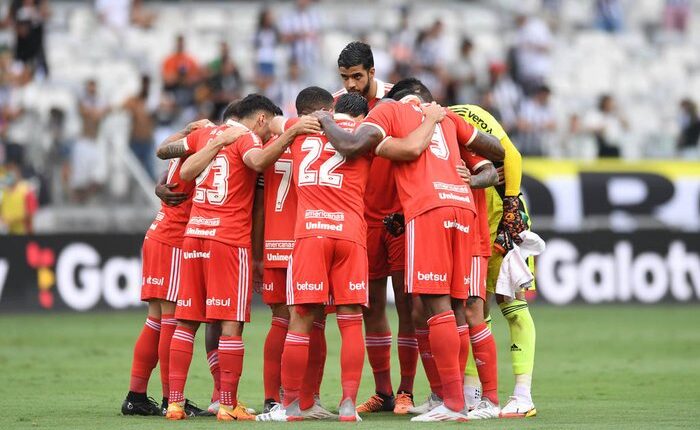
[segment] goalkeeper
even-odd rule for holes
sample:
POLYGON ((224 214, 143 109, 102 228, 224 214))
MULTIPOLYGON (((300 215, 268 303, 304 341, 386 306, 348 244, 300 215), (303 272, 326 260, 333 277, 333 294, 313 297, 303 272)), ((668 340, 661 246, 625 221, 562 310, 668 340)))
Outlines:
MULTIPOLYGON (((536 410, 531 397, 531 385, 534 363, 536 334, 534 323, 525 298, 525 291, 519 291, 514 299, 494 293, 501 264, 503 260, 503 251, 498 249, 505 242, 506 249, 510 240, 518 244, 521 240, 518 233, 530 228, 530 221, 527 209, 520 193, 520 187, 522 175, 522 163, 521 156, 501 126, 492 115, 477 105, 457 105, 449 108, 479 130, 493 135, 499 139, 505 150, 505 157, 503 161, 494 163, 499 173, 499 185, 486 189, 489 225, 491 240, 495 245, 488 262, 487 285, 487 296, 484 308, 486 322, 490 324, 491 319, 489 309, 490 298, 495 294, 498 305, 509 326, 513 372, 515 376, 515 386, 513 394, 501 411, 501 417, 530 417, 536 415, 536 410)), ((469 405, 480 402, 479 379, 474 359, 470 356, 465 375, 465 398, 469 405)), ((534 260, 531 256, 527 263, 534 274, 534 260)), ((535 289, 534 282, 529 289, 535 289)))

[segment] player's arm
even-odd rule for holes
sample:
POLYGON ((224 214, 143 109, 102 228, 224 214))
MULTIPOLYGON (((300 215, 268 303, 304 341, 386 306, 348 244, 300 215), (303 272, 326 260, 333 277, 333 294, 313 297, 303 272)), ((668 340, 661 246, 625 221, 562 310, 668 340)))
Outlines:
POLYGON ((496 185, 498 182, 498 175, 496 169, 492 163, 487 162, 478 168, 477 168, 475 173, 471 175, 470 179, 469 184, 471 188, 479 189, 486 188, 496 185))
POLYGON ((404 138, 398 138, 388 137, 377 146, 375 153, 379 156, 395 161, 411 161, 417 159, 425 150, 430 145, 436 124, 444 119, 446 112, 444 108, 434 103, 422 108, 425 118, 421 125, 404 138))
POLYGON ((253 281, 255 290, 258 291, 262 281, 263 267, 264 230, 264 189, 259 179, 256 187, 252 215, 253 220, 251 236, 252 244, 253 266, 253 281))
POLYGON ((178 183, 167 183, 167 172, 165 172, 158 183, 155 188, 155 192, 156 196, 168 206, 176 206, 187 200, 188 194, 184 192, 176 192, 172 191, 172 188, 176 187, 178 183))
POLYGON ((220 134, 210 140, 198 151, 186 159, 181 168, 180 175, 181 179, 185 181, 190 181, 197 177, 211 162, 222 148, 230 144, 249 131, 241 127, 229 127, 220 134))
POLYGON ((157 157, 161 159, 166 159, 182 157, 188 153, 187 136, 194 131, 201 128, 213 126, 214 124, 207 119, 204 119, 192 122, 183 129, 166 138, 157 149, 157 157))
POLYGON ((504 159, 505 153, 504 149, 499 140, 495 137, 489 134, 478 131, 471 142, 466 145, 468 149, 478 154, 491 161, 501 161, 504 159))
POLYGON ((361 125, 352 133, 346 131, 337 124, 330 114, 324 111, 320 111, 313 114, 317 116, 327 138, 336 151, 342 155, 350 159, 356 158, 368 152, 371 148, 375 147, 381 142, 384 137, 381 131, 375 127, 371 126, 361 125))
POLYGON ((505 151, 505 155, 502 167, 500 169, 499 176, 500 182, 505 184, 505 197, 516 197, 520 194, 520 190, 522 178, 522 157, 519 151, 506 135, 500 141, 505 151))
POLYGON ((297 123, 290 127, 271 143, 262 149, 257 148, 249 151, 245 154, 243 160, 247 167, 257 172, 262 172, 277 161, 298 135, 309 134, 315 134, 320 132, 320 126, 318 121, 315 117, 309 116, 303 116, 297 123))

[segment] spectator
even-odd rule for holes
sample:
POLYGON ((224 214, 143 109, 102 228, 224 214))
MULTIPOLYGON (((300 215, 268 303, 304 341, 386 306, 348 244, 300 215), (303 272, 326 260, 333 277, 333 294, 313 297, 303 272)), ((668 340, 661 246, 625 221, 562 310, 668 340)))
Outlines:
POLYGON ((23 179, 20 166, 14 163, 6 163, 4 176, 0 177, 1 186, 0 187, 0 227, 8 233, 12 235, 24 235, 33 233, 33 217, 38 207, 38 202, 35 193, 31 184, 23 179))
POLYGON ((85 85, 85 91, 79 102, 79 107, 82 124, 82 129, 80 137, 76 142, 72 152, 71 173, 71 186, 73 200, 83 203, 99 191, 106 181, 106 153, 98 144, 98 134, 101 123, 109 110, 105 103, 97 95, 97 83, 93 80, 88 80, 85 85))
POLYGON ((595 7, 595 24, 598 29, 611 33, 615 33, 621 31, 623 27, 623 9, 619 0, 596 0, 595 7))
POLYGON ((411 73, 412 64, 416 40, 416 34, 412 29, 409 22, 410 14, 410 9, 404 5, 400 10, 401 17, 399 27, 393 34, 390 41, 390 53, 395 65, 395 71, 401 78, 409 76, 411 73))
POLYGON ((624 139, 628 126, 626 120, 618 113, 615 101, 610 94, 605 94, 600 96, 598 103, 597 110, 589 113, 584 119, 584 129, 593 135, 596 142, 598 157, 620 157, 624 144, 624 139))
POLYGON ((301 78, 301 70, 296 62, 293 60, 289 63, 288 70, 288 75, 286 79, 279 80, 271 87, 268 90, 267 96, 279 106, 287 117, 292 117, 297 116, 296 107, 296 98, 300 91, 306 87, 306 83, 301 78))
POLYGON ((666 0, 664 10, 664 27, 668 30, 683 34, 686 33, 691 16, 691 5, 689 0, 666 0))
POLYGON ((677 144, 680 154, 683 158, 696 159, 700 157, 700 148, 699 144, 700 138, 700 118, 697 106, 695 102, 689 99, 683 99, 680 104, 681 113, 679 122, 680 130, 680 134, 677 140, 677 144))
POLYGON ((218 118, 230 101, 240 97, 243 84, 243 80, 237 65, 231 56, 229 46, 227 42, 221 42, 219 57, 208 65, 209 83, 212 93, 214 117, 218 118))
POLYGON ((274 17, 270 9, 266 8, 260 12, 258 23, 258 27, 255 34, 254 43, 256 54, 257 67, 256 84, 260 90, 264 92, 274 80, 276 65, 276 48, 278 44, 280 36, 274 20, 274 17))
POLYGON ((507 72, 506 65, 501 62, 492 62, 489 66, 489 91, 494 105, 501 115, 501 123, 506 132, 510 132, 515 131, 517 124, 517 111, 522 99, 522 91, 515 83, 507 72))
POLYGON ((46 59, 44 43, 44 24, 50 14, 48 4, 48 0, 12 0, 10 6, 8 18, 8 22, 12 25, 15 35, 15 60, 25 64, 30 64, 34 66, 34 71, 39 72, 48 77, 48 67, 46 59))
MULTIPOLYGON (((50 192, 52 196, 62 196, 62 201, 65 201, 68 194, 71 170, 71 142, 68 138, 66 131, 66 115, 64 110, 55 107, 50 109, 48 127, 50 143, 50 151, 48 159, 51 162, 55 162, 59 168, 58 173, 60 180, 55 180, 51 181, 52 188, 50 192)), ((50 178, 55 179, 56 175, 50 178)), ((46 175, 50 172, 44 172, 46 175)))
POLYGON ((474 57, 472 40, 468 38, 464 38, 461 43, 460 56, 456 62, 449 66, 450 80, 447 91, 448 104, 465 103, 472 103, 476 101, 479 93, 479 86, 477 80, 478 76, 481 75, 478 64, 474 57))
POLYGON ((21 68, 19 74, 13 77, 8 96, 8 105, 5 111, 5 117, 8 122, 6 137, 5 152, 6 160, 15 163, 23 168, 27 167, 27 161, 24 154, 32 143, 36 143, 37 136, 34 132, 38 119, 38 113, 34 108, 36 101, 40 96, 40 90, 38 84, 33 80, 34 68, 28 64, 21 68))
POLYGON ((183 35, 180 34, 176 36, 176 47, 174 52, 164 60, 162 67, 162 75, 165 89, 170 90, 174 90, 180 87, 187 87, 191 88, 199 78, 199 67, 197 62, 192 56, 185 52, 185 40, 183 35))
POLYGON ((519 112, 517 140, 520 152, 524 155, 541 156, 546 154, 551 155, 552 134, 556 128, 556 122, 554 112, 550 103, 551 90, 546 86, 542 85, 535 90, 531 97, 524 101, 519 112))
POLYGON ((516 18, 517 31, 516 36, 516 44, 514 50, 514 58, 516 65, 518 83, 522 86, 526 93, 530 94, 533 90, 541 86, 550 74, 551 64, 552 35, 546 23, 538 18, 521 15, 516 18))
POLYGON ((148 106, 150 82, 150 76, 144 75, 141 79, 141 88, 139 94, 128 99, 124 107, 130 115, 131 119, 130 148, 148 174, 153 178, 153 165, 154 143, 153 139, 155 123, 154 116, 148 106))
POLYGON ((293 11, 287 14, 281 24, 283 41, 290 44, 292 49, 292 56, 297 65, 306 73, 317 73, 316 67, 319 61, 320 49, 321 19, 317 11, 311 7, 311 0, 296 0, 296 6, 293 11))
POLYGON ((422 32, 419 36, 416 49, 417 53, 417 59, 421 66, 425 68, 440 68, 444 66, 444 61, 446 57, 445 53, 444 26, 441 20, 437 19, 432 26, 422 32))

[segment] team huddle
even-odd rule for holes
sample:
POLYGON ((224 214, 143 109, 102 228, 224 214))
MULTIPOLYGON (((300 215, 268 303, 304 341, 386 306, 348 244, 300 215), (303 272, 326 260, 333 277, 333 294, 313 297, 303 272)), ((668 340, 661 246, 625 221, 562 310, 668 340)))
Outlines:
POLYGON ((283 118, 280 108, 264 96, 252 94, 227 106, 220 125, 198 120, 162 142, 157 155, 172 161, 157 191, 164 203, 144 238, 142 299, 149 304, 148 318, 135 346, 129 393, 121 408, 125 415, 162 415, 171 420, 214 414, 220 420, 292 421, 315 419, 360 421, 363 414, 384 411, 415 415, 411 421, 459 421, 536 415, 530 391, 536 333, 523 292, 533 286, 530 270, 518 251, 529 233, 529 218, 520 195, 520 155, 494 118, 476 105, 459 105, 446 109, 434 103, 429 89, 413 77, 390 85, 375 79, 371 47, 354 41, 342 50, 337 62, 344 89, 334 94, 316 86, 303 89, 296 98, 297 118, 283 118), (243 327, 250 319, 252 291, 259 291, 273 314, 264 347, 264 407, 258 416, 237 399, 244 355, 243 327), (490 330, 489 299, 494 295, 509 325, 516 387, 504 408, 499 407, 496 344, 490 330), (184 392, 199 324, 206 323, 207 358, 214 382, 212 404, 204 411, 186 399, 184 392), (340 359, 342 393, 336 415, 322 406, 319 394, 326 361, 326 317, 335 312, 341 340, 340 359), (401 380, 394 391, 390 367, 392 336, 386 313, 387 277, 391 276, 399 322, 397 341, 401 380), (366 353, 373 371, 376 394, 361 404, 356 403, 366 353), (424 403, 414 404, 413 387, 419 356, 432 391, 424 403), (159 361, 163 394, 162 406, 146 396, 149 377, 159 361), (511 294, 500 289, 507 279, 515 284, 511 294), (526 276, 513 274, 522 265, 526 276))

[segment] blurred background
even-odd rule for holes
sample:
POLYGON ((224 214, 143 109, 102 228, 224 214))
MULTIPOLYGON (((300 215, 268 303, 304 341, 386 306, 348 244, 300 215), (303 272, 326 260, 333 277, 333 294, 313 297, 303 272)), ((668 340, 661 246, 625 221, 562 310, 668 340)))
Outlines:
POLYGON ((700 113, 700 3, 688 0, 653 0, 329 1, 160 1, 114 0, 78 1, 16 0, 0 1, 0 231, 0 283, 0 309, 65 307, 82 310, 103 307, 125 308, 139 305, 141 240, 159 206, 153 187, 166 166, 154 157, 156 144, 192 120, 205 117, 216 121, 227 102, 251 92, 265 93, 293 116, 296 94, 311 83, 334 91, 342 87, 335 66, 339 51, 351 40, 364 40, 373 47, 377 77, 390 83, 411 75, 423 79, 441 104, 476 103, 499 119, 524 157, 523 188, 533 217, 533 228, 548 240, 549 248, 538 260, 538 296, 548 302, 696 302, 700 297, 700 113))

